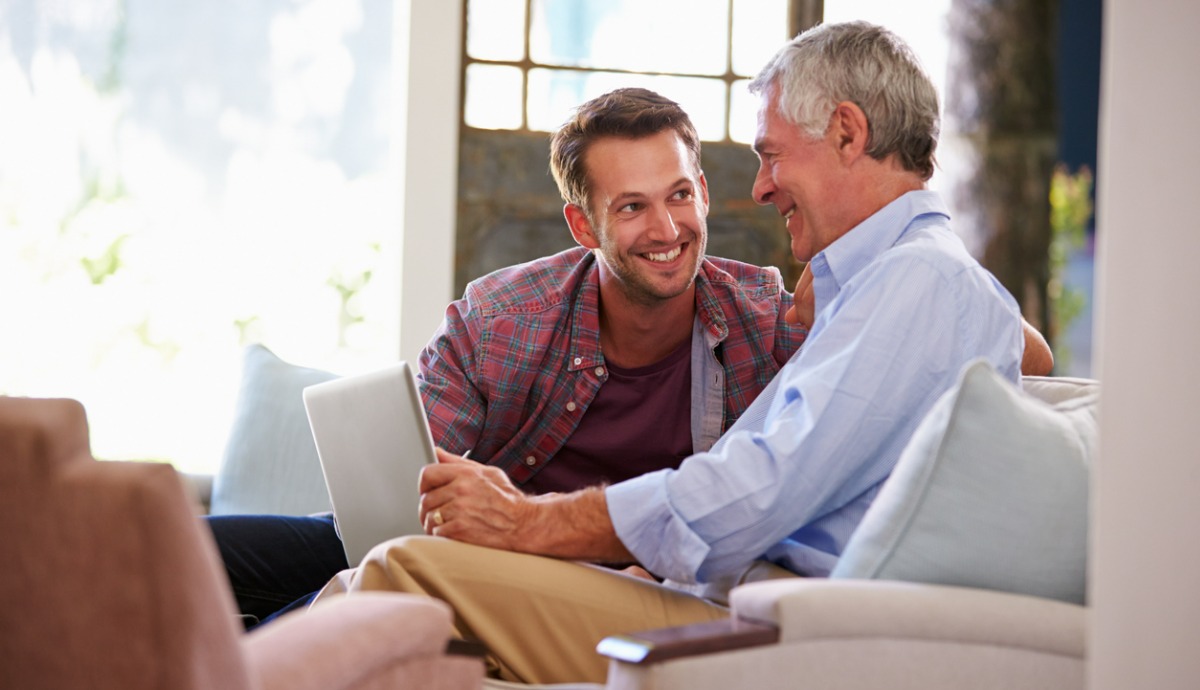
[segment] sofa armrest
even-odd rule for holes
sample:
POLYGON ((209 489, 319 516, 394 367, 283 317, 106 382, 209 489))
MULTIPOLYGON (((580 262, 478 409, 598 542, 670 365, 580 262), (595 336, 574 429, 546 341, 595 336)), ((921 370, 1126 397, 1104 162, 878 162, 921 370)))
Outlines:
POLYGON ((979 644, 1028 649, 1077 658, 1085 657, 1086 608, 1050 599, 986 590, 879 580, 804 579, 763 581, 735 589, 731 603, 737 616, 776 624, 781 630, 781 643, 819 637, 861 638, 880 637, 952 641, 962 644, 979 644))
POLYGON ((646 660, 636 663, 615 657, 610 663, 607 690, 715 690, 732 687, 795 689, 839 687, 845 689, 936 690, 940 688, 1080 690, 1084 687, 1086 608, 1051 600, 997 592, 911 583, 795 578, 742 585, 731 592, 735 617, 779 628, 779 642, 685 656, 664 656, 661 661, 646 660))
POLYGON ((277 621, 247 634, 244 642, 251 674, 258 679, 262 690, 348 690, 361 687, 413 687, 461 690, 482 687, 484 664, 481 657, 445 653, 452 631, 450 610, 444 603, 430 598, 398 593, 363 593, 356 596, 330 600, 284 616, 277 621))
POLYGON ((721 620, 659 629, 624 635, 611 636, 603 639, 597 647, 597 652, 612 659, 630 663, 656 663, 675 658, 728 651, 775 643, 779 641, 779 629, 773 625, 733 618, 721 620))

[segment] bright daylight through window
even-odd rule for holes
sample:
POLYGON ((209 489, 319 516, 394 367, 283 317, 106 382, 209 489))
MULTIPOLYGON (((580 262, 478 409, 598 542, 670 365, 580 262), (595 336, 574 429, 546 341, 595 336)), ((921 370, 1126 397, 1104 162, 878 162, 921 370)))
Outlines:
POLYGON ((345 373, 395 360, 396 299, 388 253, 396 188, 389 178, 392 11, 390 0, 215 0, 185 4, 140 0, 61 2, 18 0, 0 3, 0 353, 0 394, 73 397, 86 404, 97 457, 171 460, 185 471, 215 471, 231 422, 244 344, 261 342, 289 361, 345 373))
MULTIPOLYGON (((288 361, 345 374, 384 365, 396 358, 399 309, 395 252, 397 187, 389 160, 395 121, 391 99, 399 75, 392 75, 393 11, 391 0, 216 0, 184 4, 139 0, 52 1, 12 0, 0 4, 0 330, 0 394, 73 397, 86 404, 97 457, 170 460, 185 471, 215 471, 231 424, 244 345, 260 341, 288 361)), ((618 86, 646 85, 685 105, 705 140, 749 142, 753 135, 756 103, 744 85, 787 37, 788 0, 466 0, 464 123, 473 128, 550 131, 582 101, 618 86)), ((827 19, 859 17, 941 32, 946 0, 931 2, 942 10, 891 9, 881 0, 824 0, 827 19)), ((917 45, 927 42, 895 27, 917 45)))
POLYGON ((468 0, 464 121, 468 126, 485 129, 525 129, 548 132, 558 127, 578 103, 621 86, 644 86, 677 101, 690 113, 703 140, 748 142, 753 137, 756 109, 746 90, 747 77, 752 77, 787 36, 788 0, 614 0, 606 2, 583 0, 531 0, 527 22, 525 0, 468 0))

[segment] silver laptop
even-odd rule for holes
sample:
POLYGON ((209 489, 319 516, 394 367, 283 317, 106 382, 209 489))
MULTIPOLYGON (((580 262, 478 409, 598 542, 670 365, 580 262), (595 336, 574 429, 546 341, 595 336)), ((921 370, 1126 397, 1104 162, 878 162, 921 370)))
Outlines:
POLYGON ((394 537, 424 533, 418 517, 419 471, 424 464, 436 462, 433 440, 412 369, 405 361, 377 371, 341 378, 306 387, 302 396, 349 565, 356 566, 373 546, 394 537))

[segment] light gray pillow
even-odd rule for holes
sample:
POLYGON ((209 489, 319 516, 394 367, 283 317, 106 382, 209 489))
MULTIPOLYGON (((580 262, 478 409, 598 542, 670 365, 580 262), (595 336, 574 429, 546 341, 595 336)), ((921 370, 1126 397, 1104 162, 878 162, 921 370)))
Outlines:
POLYGON ((892 474, 847 545, 831 577, 899 580, 992 589, 1084 604, 1086 588, 1089 467, 1094 454, 1097 425, 1098 384, 1076 386, 1073 393, 1056 386, 1053 406, 1024 392, 998 375, 986 361, 978 360, 965 368, 958 385, 939 400, 916 430, 892 474))
POLYGON ((211 514, 261 513, 287 515, 303 515, 332 509, 302 399, 303 387, 337 378, 335 373, 297 366, 284 361, 262 345, 254 344, 245 348, 242 378, 234 420, 220 469, 214 480, 211 514))

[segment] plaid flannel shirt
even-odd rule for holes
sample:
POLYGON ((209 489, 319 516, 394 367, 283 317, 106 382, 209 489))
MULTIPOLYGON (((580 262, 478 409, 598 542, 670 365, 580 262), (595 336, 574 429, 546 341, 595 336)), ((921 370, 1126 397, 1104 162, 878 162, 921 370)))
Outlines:
MULTIPOLYGON (((608 376, 600 345, 598 268, 592 252, 576 248, 542 259, 496 271, 469 284, 462 299, 451 303, 439 328, 420 356, 418 379, 435 441, 443 448, 460 454, 471 448, 472 458, 501 467, 520 486, 561 450, 608 376)), ((778 270, 712 257, 705 259, 696 280, 696 317, 692 346, 692 424, 694 452, 708 449, 747 407, 803 342, 807 331, 787 324, 782 317, 792 302, 778 270)))

